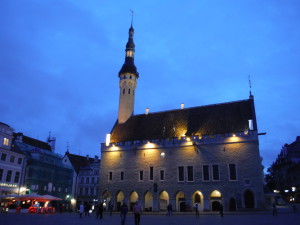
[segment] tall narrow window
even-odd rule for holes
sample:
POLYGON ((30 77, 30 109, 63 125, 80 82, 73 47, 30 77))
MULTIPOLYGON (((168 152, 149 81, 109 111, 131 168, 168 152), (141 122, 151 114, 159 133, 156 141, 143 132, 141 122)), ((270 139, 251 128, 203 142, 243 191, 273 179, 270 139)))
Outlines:
POLYGON ((83 195, 83 188, 80 188, 80 195, 83 195))
POLYGON ((3 174, 3 169, 0 169, 0 182, 2 180, 3 174))
POLYGON ((183 166, 179 166, 178 169, 178 180, 179 182, 183 182, 184 180, 184 167, 183 166))
POLYGON ((130 89, 128 89, 128 94, 130 94, 130 89))
POLYGON ((18 164, 22 164, 22 158, 18 158, 18 164))
POLYGON ((233 180, 237 180, 236 165, 237 164, 229 164, 229 179, 233 181, 233 180))
POLYGON ((153 174, 154 169, 155 168, 151 167, 150 168, 149 180, 153 180, 154 176, 153 178, 154 172, 153 174))
POLYGON ((9 139, 8 138, 4 138, 3 141, 3 146, 8 146, 9 144, 9 139))
POLYGON ((94 188, 91 188, 90 191, 90 195, 94 195, 94 188))
POLYGON ((95 182, 95 178, 93 176, 91 181, 93 185, 95 182))
POLYGON ((111 182, 112 178, 112 172, 109 172, 109 179, 111 182))
POLYGON ((189 182, 194 181, 193 168, 193 166, 188 166, 187 169, 188 175, 187 173, 188 177, 188 181, 191 181, 189 182))
POLYGON ((88 189, 90 188, 85 188, 85 195, 88 195, 88 189))
POLYGON ((205 181, 209 181, 209 165, 203 165, 203 180, 205 181))
POLYGON ((125 94, 125 87, 123 90, 123 94, 125 94))
POLYGON ((16 172, 14 180, 14 183, 18 183, 19 182, 20 172, 16 172))
POLYGON ((124 172, 122 171, 120 176, 120 180, 123 181, 124 179, 124 172))
POLYGON ((89 177, 86 178, 86 183, 89 184, 89 177))
POLYGON ((7 154, 3 153, 2 152, 1 159, 2 161, 6 161, 7 154))
POLYGON ((14 163, 15 159, 15 156, 11 155, 10 160, 11 163, 14 163))
POLYGON ((162 182, 165 178, 164 170, 161 170, 160 173, 160 179, 162 182))
POLYGON ((10 170, 7 171, 6 182, 10 182, 11 180, 12 175, 12 171, 10 170))
POLYGON ((213 172, 212 170, 213 174, 213 180, 217 181, 220 180, 219 173, 219 165, 212 165, 212 168, 213 172))
POLYGON ((139 174, 139 180, 142 181, 143 179, 143 171, 140 171, 139 174))

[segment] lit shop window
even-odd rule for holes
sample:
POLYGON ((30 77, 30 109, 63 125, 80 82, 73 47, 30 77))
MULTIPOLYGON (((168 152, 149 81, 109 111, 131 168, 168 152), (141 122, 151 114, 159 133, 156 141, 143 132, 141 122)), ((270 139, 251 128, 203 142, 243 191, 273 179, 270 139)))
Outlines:
POLYGON ((5 146, 9 146, 9 139, 8 138, 4 138, 3 141, 3 145, 5 146))

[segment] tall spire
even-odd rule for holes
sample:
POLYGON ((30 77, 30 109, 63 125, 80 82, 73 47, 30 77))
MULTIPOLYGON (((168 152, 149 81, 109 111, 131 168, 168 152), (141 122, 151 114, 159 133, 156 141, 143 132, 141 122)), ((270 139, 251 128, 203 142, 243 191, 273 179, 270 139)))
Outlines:
POLYGON ((251 92, 252 87, 252 83, 251 80, 250 75, 248 76, 249 82, 249 98, 253 98, 252 91, 251 92))
POLYGON ((119 72, 119 76, 120 78, 123 74, 130 73, 134 75, 138 78, 139 76, 137 69, 134 63, 135 44, 134 43, 133 38, 134 34, 133 21, 133 11, 131 10, 132 13, 131 26, 129 29, 129 37, 126 46, 125 53, 125 61, 120 71, 119 72))
POLYGON ((134 34, 133 23, 133 10, 132 15, 131 25, 129 29, 129 35, 125 51, 125 61, 119 73, 119 79, 120 77, 119 83, 120 93, 119 102, 118 123, 125 123, 130 117, 134 111, 134 107, 135 91, 137 83, 137 79, 139 78, 139 74, 135 65, 134 62, 135 45, 133 39, 134 34))

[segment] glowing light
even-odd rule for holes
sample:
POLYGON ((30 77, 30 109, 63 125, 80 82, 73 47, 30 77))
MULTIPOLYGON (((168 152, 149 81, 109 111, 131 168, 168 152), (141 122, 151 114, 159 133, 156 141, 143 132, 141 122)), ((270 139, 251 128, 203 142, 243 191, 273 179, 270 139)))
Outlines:
POLYGON ((111 137, 111 134, 106 134, 106 146, 109 146, 111 137))
POLYGON ((165 153, 163 152, 159 155, 163 158, 165 158, 165 153))
POLYGON ((283 191, 286 192, 286 193, 290 191, 288 190, 283 191))
POLYGON ((231 135, 234 137, 236 137, 236 134, 231 135))
POLYGON ((189 141, 191 140, 190 137, 187 137, 186 140, 189 141))
POLYGON ((145 146, 145 148, 155 148, 156 146, 154 143, 148 142, 147 143, 145 146))
POLYGON ((73 205, 77 202, 76 201, 73 197, 71 200, 71 204, 73 205))
POLYGON ((292 187, 292 191, 295 192, 296 191, 296 187, 292 187))
POLYGON ((115 151, 120 149, 118 148, 120 147, 116 147, 115 145, 112 145, 111 150, 115 151))

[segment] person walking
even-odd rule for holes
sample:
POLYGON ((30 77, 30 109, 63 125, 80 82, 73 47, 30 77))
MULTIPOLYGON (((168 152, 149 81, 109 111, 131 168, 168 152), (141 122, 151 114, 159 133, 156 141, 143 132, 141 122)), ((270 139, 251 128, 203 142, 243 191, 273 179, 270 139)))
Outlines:
POLYGON ((126 217, 128 211, 128 207, 126 203, 124 201, 121 207, 121 215, 120 213, 121 219, 121 225, 125 225, 126 217))
POLYGON ((168 214, 166 215, 171 216, 172 216, 172 205, 169 203, 167 207, 168 214))
POLYGON ((101 201, 99 204, 99 213, 100 219, 103 219, 103 215, 104 209, 103 204, 101 201))
POLYGON ((110 217, 112 214, 114 205, 110 200, 108 206, 110 217))
POLYGON ((199 215, 199 207, 197 203, 196 203, 194 208, 195 208, 196 217, 199 217, 200 213, 199 215))
POLYGON ((272 206, 272 212, 273 216, 277 216, 278 214, 277 208, 275 202, 274 202, 272 206))
POLYGON ((139 202, 137 201, 134 206, 133 209, 133 211, 135 219, 135 225, 139 225, 140 223, 140 218, 142 210, 141 206, 137 203, 139 202))
POLYGON ((85 206, 84 204, 84 208, 85 216, 89 216, 89 213, 90 207, 89 203, 86 202, 85 206))
POLYGON ((79 208, 79 213, 81 219, 82 217, 82 215, 84 211, 84 206, 82 202, 81 201, 79 208))
POLYGON ((95 205, 96 219, 98 219, 100 214, 99 209, 100 203, 99 203, 95 205))
POLYGON ((219 208, 220 216, 223 217, 223 206, 221 202, 219 208))

